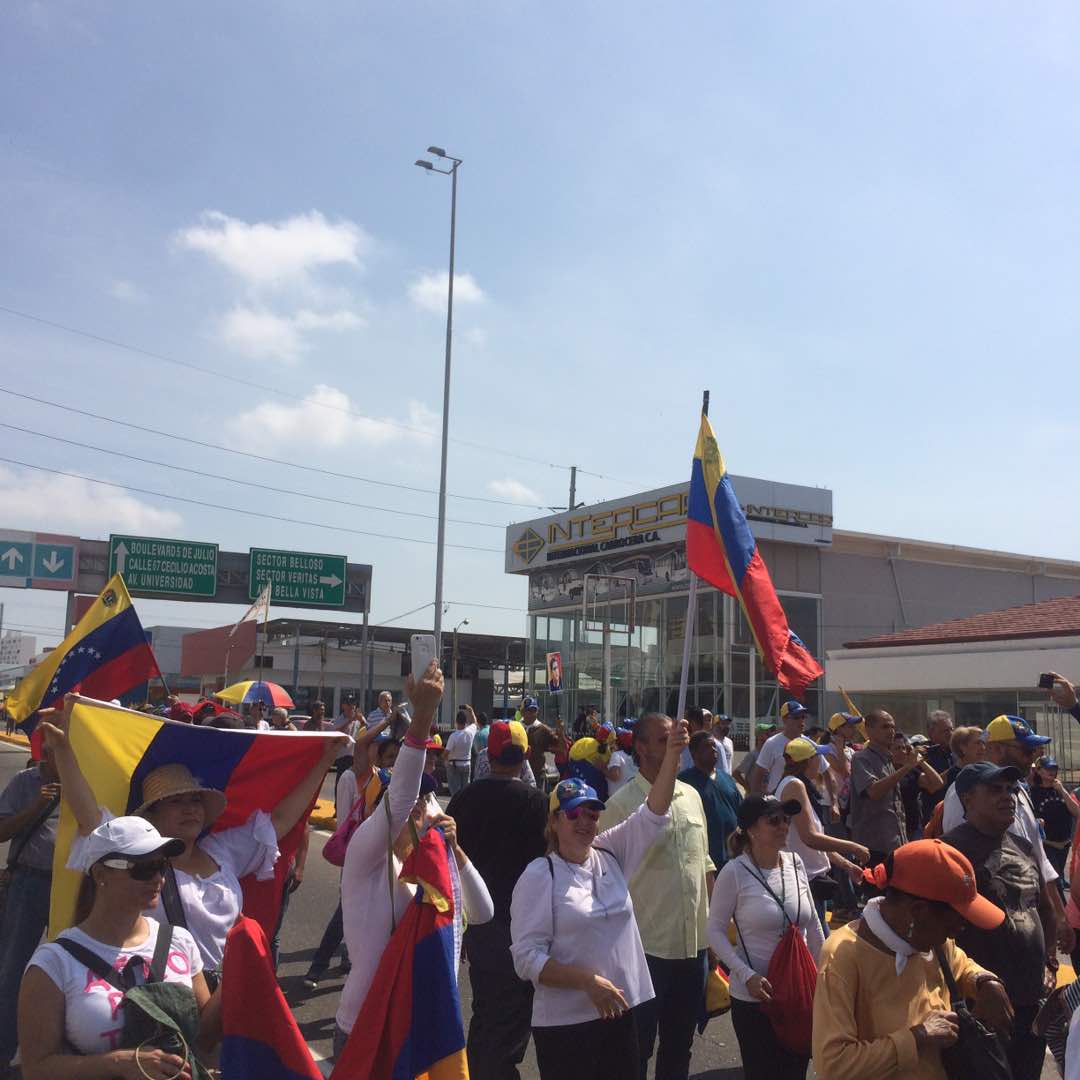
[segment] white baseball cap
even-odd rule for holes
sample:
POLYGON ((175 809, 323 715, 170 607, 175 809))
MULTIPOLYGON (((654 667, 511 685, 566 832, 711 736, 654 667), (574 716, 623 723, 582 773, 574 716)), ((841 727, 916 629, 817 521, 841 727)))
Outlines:
POLYGON ((134 858, 156 855, 171 857, 181 854, 186 848, 182 839, 163 837, 147 819, 135 816, 121 816, 109 820, 101 824, 88 835, 81 844, 77 859, 69 860, 68 867, 85 872, 93 865, 102 859, 111 856, 134 858))

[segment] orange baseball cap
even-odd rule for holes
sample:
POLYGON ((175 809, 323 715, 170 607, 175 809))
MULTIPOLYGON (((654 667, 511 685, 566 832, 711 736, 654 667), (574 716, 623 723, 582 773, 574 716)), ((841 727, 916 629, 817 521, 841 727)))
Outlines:
POLYGON ((887 872, 887 861, 864 871, 865 880, 881 889, 890 886, 916 897, 947 904, 978 929, 993 930, 1004 922, 1005 912, 977 893, 973 866, 963 853, 940 840, 923 839, 905 844, 892 853, 892 873, 887 872))

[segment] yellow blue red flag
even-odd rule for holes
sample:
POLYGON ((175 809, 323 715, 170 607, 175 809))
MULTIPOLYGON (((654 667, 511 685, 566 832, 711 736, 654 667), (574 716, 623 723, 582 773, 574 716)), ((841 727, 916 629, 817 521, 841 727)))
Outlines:
POLYGON ((693 461, 687 520, 687 560, 690 570, 720 590, 739 599, 763 661, 774 671, 780 684, 801 698, 808 684, 825 672, 790 628, 767 569, 735 493, 709 419, 703 413, 693 461))
MULTIPOLYGON (((325 736, 312 732, 258 732, 251 730, 224 730, 193 725, 77 697, 72 700, 68 723, 68 737, 82 771, 99 805, 117 816, 130 814, 143 803, 143 777, 164 764, 185 764, 202 785, 224 792, 227 809, 213 822, 212 831, 243 825, 256 810, 271 812, 284 797, 299 785, 321 759, 325 736)), ((306 814, 280 841, 274 879, 258 881, 252 874, 242 880, 244 914, 256 919, 271 936, 280 906, 283 879, 306 826, 306 814)), ((49 928, 52 937, 72 923, 81 875, 65 868, 77 825, 66 803, 62 802, 54 856, 49 928)))
POLYGON ((7 710, 29 735, 36 724, 26 725, 38 710, 61 705, 65 694, 77 692, 96 699, 110 700, 161 674, 121 574, 110 579, 102 592, 68 636, 23 679, 7 699, 7 710))

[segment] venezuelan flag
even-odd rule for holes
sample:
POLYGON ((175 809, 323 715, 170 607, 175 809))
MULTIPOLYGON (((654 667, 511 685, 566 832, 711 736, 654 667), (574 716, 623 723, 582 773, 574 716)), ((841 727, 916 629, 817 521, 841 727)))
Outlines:
POLYGON ((418 885, 416 896, 388 944, 345 1047, 330 1077, 334 1080, 468 1080, 463 1024, 454 965, 452 890, 445 838, 434 828, 424 835, 405 863, 401 879, 418 885))
MULTIPOLYGON (((269 811, 315 767, 323 751, 323 737, 317 733, 221 730, 178 722, 74 696, 68 722, 68 737, 82 771, 100 805, 118 816, 130 813, 142 803, 142 781, 148 773, 165 764, 183 763, 203 785, 224 791, 227 802, 225 811, 212 825, 213 832, 243 824, 255 810, 269 811)), ((51 938, 72 923, 81 874, 65 869, 77 823, 63 801, 54 857, 49 927, 51 938)), ((245 913, 256 920, 271 934, 280 908, 281 883, 306 825, 306 814, 279 842, 280 855, 275 868, 275 880, 257 881, 252 875, 242 880, 245 913)))
POLYGON ((763 661, 774 671, 780 684, 801 697, 807 685, 825 672, 791 629, 731 483, 710 422, 703 413, 693 461, 687 524, 687 560, 690 570, 719 589, 739 599, 763 661))
POLYGON ((90 697, 107 700, 114 698, 160 674, 155 658, 121 575, 113 575, 97 599, 63 642, 37 665, 8 698, 7 708, 23 730, 30 734, 36 724, 25 723, 40 709, 58 706, 67 693, 80 692, 90 697))
POLYGON ((282 993, 272 967, 267 938, 256 921, 242 917, 227 935, 222 974, 222 1008, 223 1038, 221 1050, 222 1080, 323 1080, 323 1075, 313 1059, 293 1014, 282 993))

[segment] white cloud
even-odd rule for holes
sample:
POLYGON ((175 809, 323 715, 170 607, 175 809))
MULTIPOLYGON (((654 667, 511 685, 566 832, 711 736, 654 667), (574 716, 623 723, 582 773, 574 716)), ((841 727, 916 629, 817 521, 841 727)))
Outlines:
POLYGON ((4 507, 5 521, 10 527, 32 530, 46 527, 51 531, 93 536, 117 532, 160 534, 164 531, 175 531, 182 523, 182 517, 175 512, 157 509, 122 491, 76 478, 36 472, 17 473, 11 469, 0 468, 0 499, 4 507))
POLYGON ((305 282, 312 270, 338 264, 358 267, 371 246, 371 240, 361 226, 347 219, 332 223, 317 209, 276 222, 246 222, 217 211, 206 211, 201 215, 200 223, 181 230, 175 236, 176 243, 183 248, 201 252, 218 262, 250 286, 258 288, 305 282))
POLYGON ((351 311, 341 310, 324 313, 303 309, 290 316, 278 315, 264 307, 235 306, 223 319, 219 329, 220 336, 225 344, 239 351, 258 358, 267 357, 289 362, 298 359, 308 346, 303 331, 316 330, 343 331, 364 326, 364 320, 351 311))
POLYGON ((526 485, 512 478, 489 481, 486 486, 488 491, 497 497, 517 502, 534 505, 542 505, 541 496, 526 485))
POLYGON ((481 327, 474 327, 467 330, 463 335, 463 340, 468 344, 479 349, 485 347, 489 339, 488 331, 481 327))
POLYGON ((145 293, 129 280, 117 279, 111 282, 109 292, 114 299, 130 303, 140 303, 146 300, 145 293))
MULTIPOLYGON (((448 272, 430 272, 422 274, 408 286, 408 294, 413 303, 423 310, 435 313, 445 313, 447 304, 448 280, 448 272)), ((477 304, 486 301, 486 295, 470 273, 454 275, 454 304, 477 304)))
POLYGON ((358 443, 370 446, 383 445, 406 438, 430 441, 436 429, 438 417, 420 401, 410 400, 404 417, 369 418, 355 415, 348 395, 336 388, 320 383, 299 403, 295 405, 265 402, 238 417, 246 442, 253 427, 278 443, 301 442, 310 445, 333 447, 358 443), (408 428, 421 430, 419 435, 408 428))

